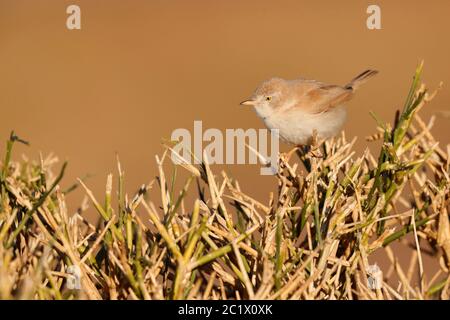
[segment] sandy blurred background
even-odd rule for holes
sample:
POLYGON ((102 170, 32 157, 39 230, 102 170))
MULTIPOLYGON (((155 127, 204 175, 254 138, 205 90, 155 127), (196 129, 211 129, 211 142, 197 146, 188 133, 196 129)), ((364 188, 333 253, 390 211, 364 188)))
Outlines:
MULTIPOLYGON (((38 152, 57 154, 61 160, 69 159, 69 166, 63 186, 70 186, 77 177, 94 174, 86 183, 98 194, 102 194, 107 173, 115 170, 115 153, 119 152, 126 174, 128 191, 132 192, 156 175, 154 155, 162 153, 161 138, 169 138, 175 128, 193 128, 193 120, 203 120, 203 128, 263 128, 263 124, 250 108, 241 108, 238 103, 250 95, 260 81, 273 76, 288 78, 308 77, 342 85, 368 67, 380 70, 380 74, 364 86, 349 105, 349 116, 345 131, 349 137, 358 136, 359 151, 366 147, 365 136, 374 133, 375 123, 369 115, 370 109, 391 122, 396 108, 402 107, 415 67, 421 59, 425 60, 424 81, 433 89, 443 80, 444 88, 423 113, 426 119, 438 110, 449 110, 450 90, 445 84, 450 82, 450 45, 447 40, 450 29, 450 1, 376 1, 382 11, 382 30, 366 29, 367 6, 375 1, 220 1, 169 0, 128 1, 104 0, 88 1, 0 0, 0 140, 5 141, 12 129, 33 144, 29 147, 21 146, 16 149, 15 159, 24 153, 31 158, 38 158, 38 152), (76 4, 81 7, 82 29, 70 31, 66 27, 66 6, 76 4)), ((276 190, 275 178, 259 176, 259 165, 246 166, 228 166, 226 170, 239 178, 243 189, 265 202, 270 191, 276 190)), ((443 144, 448 143, 450 119, 438 118, 434 131, 443 144)), ((73 212, 83 193, 78 189, 68 197, 73 212)), ((2 141, 1 154, 5 151, 2 141)))

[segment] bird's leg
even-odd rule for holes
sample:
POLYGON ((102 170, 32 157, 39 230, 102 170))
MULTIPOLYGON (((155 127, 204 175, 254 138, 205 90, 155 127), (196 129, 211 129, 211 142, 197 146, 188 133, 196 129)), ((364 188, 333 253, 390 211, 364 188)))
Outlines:
POLYGON ((316 128, 315 130, 314 128, 311 141, 310 152, 313 157, 318 158, 322 158, 323 156, 323 155, 320 150, 320 145, 318 141, 317 132, 316 128))

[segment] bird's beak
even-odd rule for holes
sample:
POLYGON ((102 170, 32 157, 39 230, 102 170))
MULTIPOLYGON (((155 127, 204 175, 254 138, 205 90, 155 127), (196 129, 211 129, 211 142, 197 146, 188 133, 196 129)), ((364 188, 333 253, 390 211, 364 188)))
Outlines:
POLYGON ((250 106, 254 106, 256 102, 257 101, 251 100, 246 100, 244 101, 243 101, 239 104, 241 105, 250 106))

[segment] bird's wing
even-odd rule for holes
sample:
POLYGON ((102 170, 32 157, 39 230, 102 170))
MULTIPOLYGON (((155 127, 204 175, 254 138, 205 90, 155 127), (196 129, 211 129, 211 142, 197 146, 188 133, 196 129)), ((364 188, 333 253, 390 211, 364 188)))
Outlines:
POLYGON ((319 113, 326 112, 336 107, 349 100, 352 96, 352 89, 346 89, 340 86, 332 85, 320 84, 318 87, 307 92, 305 99, 309 101, 309 110, 314 113, 319 113))
POLYGON ((304 81, 298 84, 298 106, 305 110, 307 110, 312 113, 319 113, 326 112, 336 107, 349 100, 352 96, 352 90, 335 85, 330 85, 315 81, 304 81))

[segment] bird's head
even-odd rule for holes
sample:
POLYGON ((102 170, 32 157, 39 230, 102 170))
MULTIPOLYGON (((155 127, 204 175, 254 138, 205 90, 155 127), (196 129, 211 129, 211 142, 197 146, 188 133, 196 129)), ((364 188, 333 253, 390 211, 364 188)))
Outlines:
POLYGON ((253 106, 259 114, 264 117, 266 113, 274 111, 282 105, 283 93, 287 85, 285 80, 278 78, 272 78, 262 83, 255 91, 251 97, 247 100, 240 102, 241 105, 249 106, 253 106))

